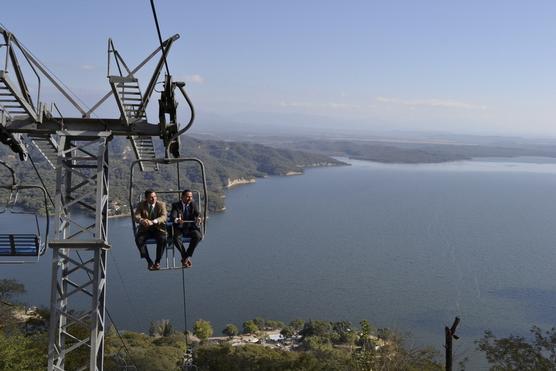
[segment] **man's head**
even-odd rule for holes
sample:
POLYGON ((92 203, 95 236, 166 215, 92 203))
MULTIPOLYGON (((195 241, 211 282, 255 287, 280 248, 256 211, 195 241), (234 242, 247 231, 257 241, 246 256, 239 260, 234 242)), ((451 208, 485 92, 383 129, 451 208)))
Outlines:
POLYGON ((146 201, 150 204, 154 204, 157 200, 157 196, 155 192, 151 189, 149 189, 144 192, 145 200, 146 201))
POLYGON ((187 189, 181 193, 181 200, 186 204, 192 201, 193 200, 193 196, 192 191, 191 191, 187 189))

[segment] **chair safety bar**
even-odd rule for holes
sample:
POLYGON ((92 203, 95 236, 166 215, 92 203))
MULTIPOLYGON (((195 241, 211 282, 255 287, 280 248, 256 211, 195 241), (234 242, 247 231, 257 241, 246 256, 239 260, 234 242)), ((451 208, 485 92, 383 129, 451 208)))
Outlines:
MULTIPOLYGON (((168 220, 166 224, 168 232, 165 249, 163 254, 163 261, 166 263, 159 270, 163 270, 182 269, 181 261, 176 260, 177 257, 181 260, 181 256, 176 256, 175 246, 172 238, 173 232, 172 222, 168 220)), ((181 240, 184 245, 190 243, 191 239, 192 238, 181 235, 181 240)), ((156 239, 150 238, 145 240, 146 245, 157 245, 156 239)))

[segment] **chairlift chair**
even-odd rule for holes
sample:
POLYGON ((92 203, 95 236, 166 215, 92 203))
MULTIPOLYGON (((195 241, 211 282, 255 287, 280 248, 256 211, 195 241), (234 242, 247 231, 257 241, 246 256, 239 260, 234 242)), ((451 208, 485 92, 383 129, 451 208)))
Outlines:
POLYGON ((37 185, 26 185, 18 184, 13 169, 4 162, 0 161, 0 165, 2 165, 10 171, 12 180, 12 185, 0 185, 0 189, 9 190, 9 195, 4 208, 0 212, 0 218, 7 218, 14 215, 28 215, 33 216, 35 223, 35 233, 8 233, 5 231, 0 231, 0 264, 14 264, 33 263, 38 262, 40 257, 44 254, 46 250, 50 224, 46 190, 42 187, 37 185), (41 233, 39 218, 36 212, 17 210, 17 201, 18 195, 21 190, 36 190, 42 192, 44 208, 46 213, 44 225, 44 231, 41 233))
MULTIPOLYGON (((191 190, 195 197, 201 214, 201 223, 200 228, 202 237, 204 238, 206 231, 207 211, 208 207, 207 186, 204 166, 201 160, 194 158, 167 158, 163 159, 142 159, 134 161, 131 166, 129 189, 129 204, 132 209, 131 214, 132 227, 135 241, 138 227, 134 217, 134 207, 142 198, 143 192, 136 192, 134 182, 134 174, 137 166, 143 167, 144 163, 149 163, 154 168, 163 165, 171 165, 176 164, 176 167, 179 171, 179 165, 183 163, 193 163, 199 166, 201 172, 202 182, 202 190, 191 190)), ((173 222, 168 214, 167 225, 168 236, 160 270, 172 270, 183 269, 180 255, 176 256, 176 249, 172 240, 173 232, 173 222)), ((174 202, 180 199, 182 190, 178 172, 177 187, 172 190, 153 190, 159 195, 171 195, 175 198, 174 202)), ((156 245, 156 239, 146 239, 147 246, 152 245, 156 245)), ((182 236, 182 242, 186 245, 190 243, 190 238, 182 236)), ((188 222, 196 222, 194 221, 185 221, 188 222)))

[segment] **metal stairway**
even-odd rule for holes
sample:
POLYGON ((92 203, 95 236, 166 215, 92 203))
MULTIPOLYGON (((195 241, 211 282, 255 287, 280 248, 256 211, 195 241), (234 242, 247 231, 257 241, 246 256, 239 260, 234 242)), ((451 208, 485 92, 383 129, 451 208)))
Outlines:
MULTIPOLYGON (((152 137, 148 136, 131 136, 129 138, 131 143, 137 159, 155 159, 156 157, 152 137)), ((141 162, 140 167, 141 171, 158 171, 158 165, 153 162, 141 162)))
MULTIPOLYGON (((124 120, 126 124, 131 125, 140 120, 146 120, 146 114, 144 108, 142 108, 142 95, 137 78, 132 77, 109 76, 109 81, 120 111, 122 120, 124 120)), ((152 137, 146 136, 130 136, 129 138, 134 152, 138 160, 156 158, 152 137)), ((140 163, 141 171, 157 171, 159 166, 155 163, 140 163)))
POLYGON ((112 90, 117 102, 122 117, 128 125, 132 124, 136 121, 147 118, 143 109, 140 109, 142 101, 142 96, 137 79, 133 77, 111 76, 110 75, 109 80, 112 90))
POLYGON ((39 121, 37 115, 33 106, 29 104, 20 97, 18 97, 18 93, 8 79, 7 75, 4 71, 0 71, 0 105, 3 111, 7 113, 9 116, 28 115, 32 117, 35 121, 39 121))
POLYGON ((10 116, 16 115, 27 114, 24 108, 19 102, 13 95, 9 89, 5 84, 3 80, 0 80, 0 104, 6 113, 7 112, 10 116))
POLYGON ((54 169, 56 169, 57 160, 58 152, 58 147, 57 142, 53 139, 51 135, 29 134, 28 133, 28 137, 43 156, 49 165, 54 169))

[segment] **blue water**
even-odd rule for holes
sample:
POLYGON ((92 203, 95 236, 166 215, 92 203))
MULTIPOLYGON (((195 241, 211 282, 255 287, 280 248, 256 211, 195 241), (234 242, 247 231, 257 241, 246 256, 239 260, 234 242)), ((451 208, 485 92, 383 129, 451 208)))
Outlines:
MULTIPOLYGON (((366 318, 377 327, 388 327, 411 333, 411 344, 432 346, 442 353, 443 328, 459 316, 462 320, 457 332, 462 338, 455 343, 456 362, 470 356, 471 366, 481 364, 473 343, 488 328, 497 335, 526 334, 532 324, 547 328, 556 324, 556 259, 554 217, 556 213, 556 164, 493 160, 429 165, 389 165, 351 160, 353 166, 311 169, 304 176, 260 178, 256 184, 237 188, 228 193, 226 212, 210 218, 206 239, 199 245, 193 260, 193 269, 186 270, 188 328, 199 318, 211 321, 217 334, 228 322, 240 326, 243 321, 259 316, 287 322, 295 318, 360 321, 366 318)), ((119 328, 146 331, 152 319, 170 319, 177 328, 183 328, 182 271, 148 272, 133 243, 129 219, 110 219, 109 230, 112 247, 108 264, 108 309, 119 328)), ((17 278, 26 285, 28 292, 22 299, 31 303, 48 305, 50 289, 50 259, 46 255, 37 266, 0 266, 0 278, 17 278)), ((19 221, 0 220, 3 229, 19 221)))

